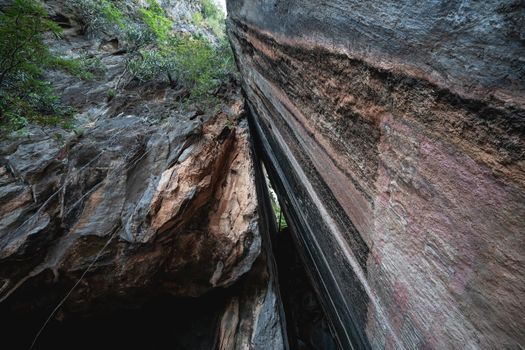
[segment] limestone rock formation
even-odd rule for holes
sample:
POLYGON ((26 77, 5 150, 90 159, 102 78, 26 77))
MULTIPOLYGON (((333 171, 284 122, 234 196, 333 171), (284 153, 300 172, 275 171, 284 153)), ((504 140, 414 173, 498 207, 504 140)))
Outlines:
POLYGON ((514 349, 524 345, 525 266, 525 103, 523 5, 520 1, 448 2, 422 1, 279 1, 228 0, 229 33, 241 71, 255 142, 273 181, 311 273, 342 348, 405 349, 514 349))

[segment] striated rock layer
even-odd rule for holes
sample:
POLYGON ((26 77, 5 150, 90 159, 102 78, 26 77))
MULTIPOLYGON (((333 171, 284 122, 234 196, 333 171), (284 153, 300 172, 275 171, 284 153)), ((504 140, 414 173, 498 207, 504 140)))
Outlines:
MULTIPOLYGON (((256 211, 257 206, 248 141, 242 127, 231 126, 230 116, 223 113, 217 116, 183 121, 179 118, 160 126, 147 124, 132 115, 100 120, 83 136, 61 147, 57 141, 44 134, 8 147, 11 153, 3 157, 2 172, 2 211, 1 259, 2 299, 6 299, 26 282, 41 279, 50 284, 57 280, 75 280, 91 265, 90 271, 69 300, 84 303, 86 298, 108 297, 146 288, 153 283, 157 292, 167 291, 177 296, 198 296, 214 287, 230 285, 249 269, 261 250, 256 211)), ((239 101, 234 108, 240 113, 239 101)))
POLYGON ((525 251, 525 92, 523 62, 525 33, 519 24, 523 19, 523 4, 511 1, 487 1, 480 3, 417 1, 270 1, 230 0, 228 6, 230 39, 235 50, 251 115, 250 120, 257 149, 263 158, 310 271, 342 348, 405 349, 433 348, 438 349, 514 349, 524 345, 525 251))

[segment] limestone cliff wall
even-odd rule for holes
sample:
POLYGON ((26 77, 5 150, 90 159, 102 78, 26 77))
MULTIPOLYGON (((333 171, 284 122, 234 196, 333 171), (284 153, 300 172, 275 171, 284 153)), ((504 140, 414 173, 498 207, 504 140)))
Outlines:
POLYGON ((228 5, 230 39, 235 50, 251 115, 250 120, 256 145, 277 188, 288 220, 297 234, 296 239, 332 321, 332 325, 342 348, 405 349, 514 349, 524 346, 525 254, 525 137, 525 104, 524 61, 523 3, 514 1, 450 2, 420 1, 329 1, 229 0, 228 5))

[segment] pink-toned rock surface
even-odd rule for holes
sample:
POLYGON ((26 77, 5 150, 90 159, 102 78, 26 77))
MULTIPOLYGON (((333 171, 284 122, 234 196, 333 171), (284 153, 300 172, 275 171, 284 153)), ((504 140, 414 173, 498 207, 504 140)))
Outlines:
POLYGON ((525 346, 525 234, 525 93, 522 68, 518 63, 525 51, 512 24, 519 16, 520 4, 490 2, 458 9, 455 3, 439 6, 430 1, 374 2, 340 1, 267 1, 233 0, 229 2, 230 35, 242 74, 255 138, 294 231, 342 347, 385 349, 515 349, 525 346), (506 33, 494 28, 506 24, 506 33))

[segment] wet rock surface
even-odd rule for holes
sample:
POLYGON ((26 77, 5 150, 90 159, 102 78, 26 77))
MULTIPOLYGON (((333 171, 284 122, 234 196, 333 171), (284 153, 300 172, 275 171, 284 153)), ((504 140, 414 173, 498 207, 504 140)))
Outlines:
POLYGON ((520 61, 525 52, 521 32, 513 23, 523 14, 523 6, 514 1, 477 4, 416 2, 270 1, 232 0, 228 2, 230 36, 242 74, 254 140, 270 174, 305 261, 315 279, 318 291, 342 347, 383 349, 452 348, 516 348, 523 344, 523 304, 525 279, 523 221, 525 210, 524 128, 525 116, 523 73, 520 61))

